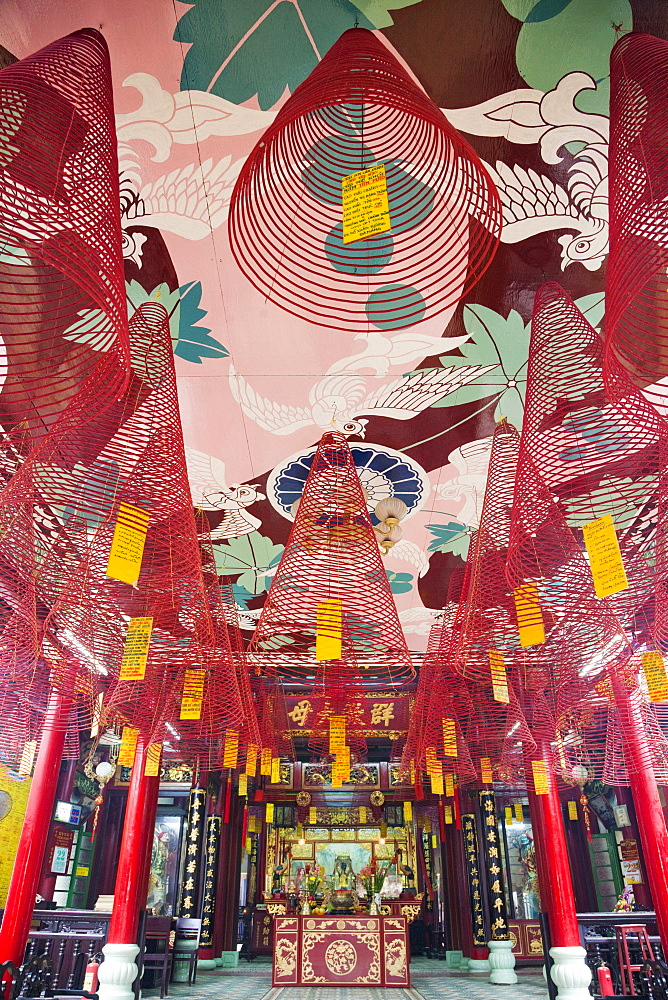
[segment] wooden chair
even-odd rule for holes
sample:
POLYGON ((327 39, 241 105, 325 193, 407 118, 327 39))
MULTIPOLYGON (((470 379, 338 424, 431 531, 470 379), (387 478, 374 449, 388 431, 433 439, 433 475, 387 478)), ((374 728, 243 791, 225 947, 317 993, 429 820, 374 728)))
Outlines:
POLYGON ((170 937, 172 921, 171 916, 149 916, 146 921, 145 938, 145 946, 142 958, 141 974, 147 971, 158 971, 160 975, 160 995, 161 999, 167 995, 172 966, 173 953, 170 947, 170 937))
POLYGON ((199 942, 201 931, 201 919, 191 918, 177 918, 175 939, 172 951, 172 969, 177 961, 188 961, 188 984, 193 984, 196 980, 199 942))
POLYGON ((615 930, 619 967, 621 992, 625 995, 637 995, 632 973, 641 971, 645 962, 649 961, 653 962, 655 957, 648 937, 646 925, 627 925, 616 925, 615 930), (640 964, 632 964, 629 949, 629 936, 635 937, 637 946, 640 952, 640 964))

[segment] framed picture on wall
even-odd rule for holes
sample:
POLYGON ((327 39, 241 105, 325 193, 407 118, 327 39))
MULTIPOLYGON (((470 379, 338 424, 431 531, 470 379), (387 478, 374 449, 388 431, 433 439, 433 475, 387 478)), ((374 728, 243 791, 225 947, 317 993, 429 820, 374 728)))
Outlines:
POLYGON ((400 768, 399 764, 391 763, 389 765, 389 783, 391 788, 396 786, 403 787, 414 787, 410 782, 407 775, 404 773, 403 777, 400 777, 400 768))
POLYGON ((291 857, 296 860, 312 860, 314 857, 314 842, 302 844, 294 843, 292 844, 290 850, 291 857))
MULTIPOLYGON (((343 787, 347 789, 351 787, 361 787, 367 789, 378 789, 380 784, 379 764, 359 764, 352 767, 350 781, 343 781, 343 787)), ((314 788, 331 787, 332 781, 332 764, 304 764, 302 771, 302 788, 314 788)))
POLYGON ((281 762, 279 771, 280 777, 278 782, 268 782, 268 785, 273 788, 293 789, 294 785, 294 769, 297 765, 287 762, 281 762))
POLYGON ((329 840, 329 830, 325 828, 319 828, 317 827, 311 828, 306 827, 304 831, 305 839, 308 841, 324 841, 329 840))
POLYGON ((116 788, 127 788, 130 784, 132 768, 129 766, 121 765, 117 765, 113 787, 116 788))
POLYGON ((332 829, 331 839, 335 841, 356 841, 356 830, 352 828, 348 829, 342 828, 344 829, 332 829))

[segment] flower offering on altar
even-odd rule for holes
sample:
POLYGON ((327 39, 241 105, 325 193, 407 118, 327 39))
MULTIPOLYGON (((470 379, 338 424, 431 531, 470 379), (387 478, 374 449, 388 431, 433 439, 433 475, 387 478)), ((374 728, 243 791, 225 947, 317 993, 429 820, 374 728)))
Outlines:
POLYGON ((613 912, 629 912, 633 911, 634 895, 632 886, 627 886, 619 896, 617 901, 613 908, 613 912))
POLYGON ((358 896, 363 895, 360 891, 360 883, 367 900, 369 901, 372 907, 377 906, 390 868, 398 860, 396 855, 384 866, 379 865, 375 857, 357 873, 358 890, 358 896))
POLYGON ((325 875, 324 868, 316 862, 312 865, 306 865, 305 870, 305 881, 306 891, 309 897, 313 896, 317 893, 322 892, 325 882, 325 875))

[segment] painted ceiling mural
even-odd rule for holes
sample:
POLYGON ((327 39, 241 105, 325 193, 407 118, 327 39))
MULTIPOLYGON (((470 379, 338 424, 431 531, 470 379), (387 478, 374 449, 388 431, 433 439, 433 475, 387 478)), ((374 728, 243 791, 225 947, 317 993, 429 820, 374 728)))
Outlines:
MULTIPOLYGON (((61 5, 41 0, 2 0, 0 34, 4 61, 23 57, 55 38, 83 26, 99 27, 109 42, 115 83, 128 310, 151 298, 164 303, 170 318, 193 500, 209 514, 219 571, 233 580, 242 628, 252 630, 290 530, 292 504, 300 495, 317 442, 324 430, 337 428, 347 435, 371 506, 384 496, 399 495, 409 506, 402 539, 384 559, 410 648, 424 650, 430 625, 444 601, 450 572, 461 564, 480 514, 494 422, 502 415, 521 427, 531 311, 535 290, 544 280, 559 279, 594 325, 601 324, 607 244, 608 57, 618 36, 635 28, 668 38, 668 12, 664 0, 197 0, 188 4, 177 0, 71 0, 61 5), (481 281, 457 308, 413 327, 394 331, 386 322, 358 334, 313 327, 265 301, 240 272, 230 253, 226 227, 230 195, 243 161, 284 102, 343 31, 357 24, 377 33, 489 165, 503 202, 504 224, 499 252, 481 281)), ((88 333, 84 317, 65 336, 84 341, 88 333)))

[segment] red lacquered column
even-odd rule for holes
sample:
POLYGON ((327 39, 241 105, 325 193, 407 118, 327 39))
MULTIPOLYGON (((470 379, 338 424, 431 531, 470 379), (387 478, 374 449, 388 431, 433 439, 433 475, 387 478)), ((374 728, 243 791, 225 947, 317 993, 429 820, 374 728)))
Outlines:
POLYGON ((22 831, 14 864, 0 936, 0 962, 11 961, 18 966, 22 965, 52 816, 72 698, 72 686, 68 685, 69 692, 52 690, 48 702, 40 744, 28 797, 22 831))
POLYGON ((659 932, 664 948, 668 947, 668 835, 659 796, 659 792, 639 701, 630 693, 624 680, 611 669, 610 676, 629 767, 629 782, 633 796, 636 812, 636 816, 659 932))
POLYGON ((552 749, 548 741, 539 746, 527 763, 527 785, 542 904, 548 916, 551 940, 550 954, 554 963, 550 972, 560 994, 563 990, 571 1000, 587 1000, 590 996, 588 987, 592 974, 585 962, 585 950, 581 944, 563 822, 563 817, 553 764, 552 749), (547 794, 536 794, 533 781, 531 759, 545 761, 547 777, 547 794))
POLYGON ((149 782, 144 774, 148 745, 144 737, 139 733, 127 799, 125 817, 120 849, 112 915, 109 927, 108 943, 134 943, 137 935, 141 891, 144 881, 146 826, 149 787, 149 782))
POLYGON ((145 833, 144 852, 144 863, 142 875, 142 880, 139 893, 139 905, 138 912, 145 907, 148 894, 150 871, 157 810, 157 806, 160 784, 160 776, 161 750, 157 765, 158 774, 145 777, 147 789, 144 801, 144 815, 142 826, 145 833))
POLYGON ((118 865, 113 908, 107 944, 103 948, 105 959, 99 970, 99 1000, 133 1000, 132 985, 137 975, 135 960, 139 950, 136 942, 140 910, 145 905, 148 872, 147 857, 154 829, 159 777, 146 777, 145 772, 148 749, 148 740, 140 733, 138 737, 128 794, 118 865))

